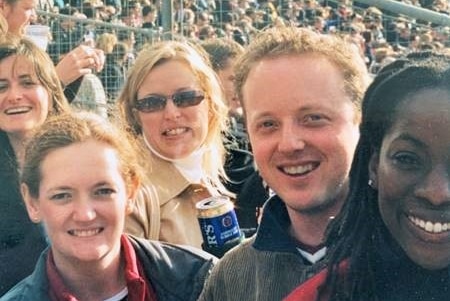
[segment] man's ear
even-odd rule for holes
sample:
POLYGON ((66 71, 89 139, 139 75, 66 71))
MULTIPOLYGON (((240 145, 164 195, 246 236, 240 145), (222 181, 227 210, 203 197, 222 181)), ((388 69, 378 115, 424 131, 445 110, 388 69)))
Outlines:
POLYGON ((374 152, 371 157, 369 163, 369 186, 374 189, 378 189, 378 176, 379 158, 379 154, 378 152, 374 152))
POLYGON ((28 186, 25 184, 21 184, 21 191, 23 199, 25 203, 26 207, 29 217, 34 223, 38 223, 40 222, 42 218, 40 212, 39 203, 37 199, 31 196, 28 186))

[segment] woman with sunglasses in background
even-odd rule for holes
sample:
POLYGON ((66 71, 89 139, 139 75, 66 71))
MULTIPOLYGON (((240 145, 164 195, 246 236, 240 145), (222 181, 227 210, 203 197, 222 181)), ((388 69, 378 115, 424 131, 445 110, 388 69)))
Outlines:
POLYGON ((49 248, 43 252, 33 273, 4 296, 1 301, 23 300, 44 301, 52 300, 65 301, 127 300, 132 301, 195 301, 215 261, 213 256, 200 250, 179 247, 158 242, 135 238, 123 234, 125 218, 133 204, 134 196, 140 184, 143 172, 137 158, 134 139, 99 116, 87 112, 74 114, 65 114, 49 119, 35 134, 27 144, 21 182, 21 188, 30 220, 36 223, 40 222, 44 225, 51 243, 49 248))
POLYGON ((209 65, 207 58, 202 50, 185 42, 166 41, 149 46, 140 52, 130 72, 118 101, 121 114, 133 133, 141 138, 147 150, 146 154, 151 166, 148 171, 148 177, 156 192, 160 208, 159 214, 149 208, 152 204, 143 202, 138 203, 127 224, 127 231, 136 235, 151 238, 157 237, 161 240, 201 248, 203 240, 197 219, 195 206, 197 202, 213 195, 230 195, 220 180, 226 178, 223 167, 224 157, 224 149, 221 132, 225 130, 228 109, 224 103, 220 85, 214 72, 209 65))
POLYGON ((43 231, 39 225, 34 224, 28 219, 19 188, 19 169, 23 163, 24 142, 36 128, 42 125, 48 116, 68 110, 68 106, 52 62, 48 55, 27 39, 3 39, 0 43, 0 296, 4 294, 7 290, 31 272, 40 253, 47 245, 43 231))

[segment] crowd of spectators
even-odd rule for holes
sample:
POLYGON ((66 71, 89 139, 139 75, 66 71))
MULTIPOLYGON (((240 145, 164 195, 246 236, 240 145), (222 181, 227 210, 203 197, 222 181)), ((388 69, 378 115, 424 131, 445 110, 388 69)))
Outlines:
MULTIPOLYGON (((102 48, 108 58, 105 70, 99 74, 109 101, 114 101, 119 92, 128 68, 133 63, 135 55, 149 39, 160 38, 169 31, 172 38, 180 37, 195 41, 201 41, 218 38, 229 38, 244 46, 248 44, 254 35, 265 28, 275 26, 289 26, 308 27, 318 32, 342 35, 358 47, 371 73, 375 74, 383 65, 402 55, 419 50, 427 50, 448 51, 450 46, 450 28, 392 13, 356 1, 346 0, 190 0, 172 0, 173 17, 170 30, 162 27, 166 11, 161 0, 48 0, 43 8, 54 13, 72 16, 72 19, 56 18, 52 15, 40 14, 41 19, 36 22, 46 22, 51 27, 52 39, 48 50, 55 61, 64 53, 82 43, 95 45, 102 48), (97 21, 96 23, 86 22, 87 19, 97 21), (107 23, 111 26, 101 26, 107 23)), ((450 4, 444 0, 400 0, 404 3, 428 9, 445 14, 450 14, 450 4)))
MULTIPOLYGON (((143 198, 137 202, 136 208, 124 208, 139 223, 144 222, 145 231, 150 228, 152 234, 147 237, 154 239, 153 232, 159 233, 158 239, 175 243, 189 244, 197 248, 202 247, 221 257, 223 253, 213 252, 202 244, 205 240, 199 232, 192 235, 192 230, 195 226, 185 228, 190 224, 197 225, 196 211, 191 205, 208 196, 215 195, 229 195, 233 198, 237 194, 236 204, 240 204, 240 189, 255 195, 254 186, 246 186, 248 179, 254 179, 264 195, 258 198, 263 203, 251 203, 247 212, 252 219, 251 234, 260 225, 269 229, 293 229, 288 224, 279 226, 272 222, 276 219, 286 220, 287 208, 269 206, 279 206, 286 201, 282 197, 285 187, 278 175, 284 175, 288 179, 306 175, 322 166, 318 176, 310 177, 319 179, 324 172, 331 176, 331 180, 319 185, 326 190, 331 187, 338 201, 344 202, 346 191, 345 179, 334 179, 335 168, 332 173, 326 171, 335 163, 326 163, 322 158, 328 155, 319 150, 323 141, 325 150, 338 149, 343 141, 335 141, 337 147, 329 146, 330 136, 341 139, 341 135, 329 135, 324 132, 327 139, 319 139, 317 148, 315 141, 318 129, 333 130, 337 127, 327 126, 337 119, 328 117, 328 113, 324 114, 309 113, 299 118, 297 112, 303 110, 291 109, 288 102, 297 103, 297 98, 307 99, 317 99, 311 93, 332 95, 333 100, 345 101, 344 107, 350 106, 348 99, 363 93, 363 84, 359 85, 360 90, 352 92, 353 81, 359 78, 358 72, 345 72, 346 64, 334 63, 333 57, 340 57, 346 60, 353 60, 364 74, 369 70, 375 77, 373 83, 380 83, 384 76, 393 75, 395 66, 403 64, 404 60, 398 60, 393 64, 386 64, 400 57, 406 58, 415 56, 424 58, 433 52, 418 52, 422 50, 433 50, 434 55, 447 59, 437 52, 450 52, 450 29, 439 25, 388 12, 356 1, 282 0, 224 0, 220 1, 198 0, 172 0, 173 8, 173 15, 169 17, 166 10, 169 0, 158 1, 84 0, 48 0, 39 7, 39 14, 34 15, 35 10, 32 6, 27 9, 11 0, 1 10, 0 29, 2 33, 1 49, 2 79, 5 83, 2 99, 5 115, 0 133, 0 142, 3 146, 4 152, 0 153, 3 169, 0 175, 4 180, 0 181, 5 189, 1 189, 0 197, 5 199, 5 225, 1 242, 6 252, 2 252, 2 262, 8 264, 6 269, 2 266, 1 270, 10 283, 0 279, 0 295, 30 271, 25 270, 32 265, 17 255, 26 254, 26 258, 33 262, 46 244, 46 238, 40 226, 30 224, 23 206, 19 205, 21 196, 27 196, 28 190, 23 187, 20 192, 18 178, 22 173, 22 166, 26 170, 22 148, 25 142, 37 127, 42 125, 49 115, 70 111, 69 104, 76 108, 87 109, 105 117, 111 116, 118 120, 126 120, 135 137, 148 152, 145 162, 151 162, 152 166, 147 177, 149 192, 152 188, 150 184, 162 190, 154 192, 157 197, 149 199, 159 201, 158 213, 161 218, 154 218, 152 209, 145 212, 140 208, 155 205, 143 198), (246 53, 251 59, 246 58, 225 64, 220 68, 211 69, 215 64, 213 51, 208 48, 208 42, 221 40, 234 43, 241 48, 249 47, 246 53), (236 157, 228 156, 226 164, 220 160, 226 153, 231 154, 233 150, 224 144, 240 136, 249 149, 244 149, 251 159, 244 155, 245 162, 249 161, 252 166, 249 177, 246 172, 243 181, 238 181, 226 167, 235 165, 242 166, 241 161, 237 161, 236 157), (267 28, 271 28, 265 34, 276 31, 296 31, 294 27, 310 28, 299 32, 307 32, 310 37, 305 39, 293 35, 280 47, 281 39, 275 35, 270 43, 272 49, 256 42, 268 40, 268 35, 258 38, 256 34, 267 28), (26 30, 31 17, 31 25, 43 24, 49 26, 48 43, 45 47, 50 56, 41 51, 44 47, 21 36, 31 34, 26 30), (241 136, 236 135, 234 131, 226 132, 228 126, 232 124, 233 118, 237 121, 243 116, 233 116, 230 103, 244 104, 244 93, 246 98, 258 101, 247 103, 244 111, 241 107, 236 109, 239 114, 246 113, 247 128, 242 124, 236 126, 241 136), (251 61, 262 62, 259 49, 265 50, 270 62, 265 61, 259 75, 252 74, 253 82, 248 89, 258 97, 250 97, 248 91, 243 92, 244 84, 248 79, 254 65, 251 61), (355 46, 348 48, 346 43, 342 43, 342 48, 347 54, 339 53, 338 47, 327 47, 323 42, 334 35, 340 35, 355 46), (307 134, 306 138, 315 137, 311 141, 291 134, 293 132, 292 121, 300 127, 304 126, 316 134, 307 134), (221 93, 226 91, 225 81, 229 81, 230 86, 235 86, 240 103, 232 99, 228 99, 221 93), (299 163, 289 158, 291 154, 304 147, 309 144, 306 159, 299 163), (294 52, 302 48, 300 56, 295 61, 298 66, 290 63, 292 57, 287 54, 291 46, 294 52), (18 114, 31 114, 33 124, 20 120, 17 126, 18 114), (164 200, 161 196, 169 190, 163 184, 175 187, 176 191, 164 200), (229 180, 234 186, 243 186, 233 191, 223 185, 222 180, 229 180), (322 60, 310 55, 315 52, 322 53, 327 64, 321 67, 322 60), (260 120, 258 111, 270 113, 270 118, 260 120), (165 38, 165 35, 174 40, 163 43, 152 43, 165 38), (261 206, 271 194, 273 198, 265 205, 263 217, 261 206), (306 43, 309 38, 317 45, 314 49, 306 43), (273 102, 274 97, 284 101, 284 106, 273 102), (177 189, 175 180, 179 176, 182 189, 177 189), (152 221, 161 222, 161 232, 159 227, 153 227, 152 221), (183 196, 192 197, 192 202, 184 203, 183 196), (180 209, 180 220, 174 212, 173 208, 180 209), (208 53, 211 57, 211 67, 205 59, 208 53), (330 87, 332 93, 324 89, 329 83, 334 84, 330 87), (278 58, 274 57, 274 49, 280 50, 278 58), (174 148, 172 142, 178 140, 182 142, 174 148), (35 239, 35 249, 27 247, 35 239), (178 125, 176 119, 181 117, 185 119, 178 125), (328 36, 320 35, 319 39, 314 32, 323 33, 328 36), (183 53, 195 52, 196 55, 188 56, 183 53), (267 226, 263 226, 266 220, 273 220, 267 226), (190 137, 192 131, 192 139, 179 139, 179 137, 190 137), (155 168, 155 162, 159 162, 162 167, 155 168), (172 19, 167 30, 167 18, 172 19), (258 170, 253 169, 253 161, 258 166, 258 170), (19 73, 19 69, 28 72, 24 75, 19 73), (119 111, 108 111, 107 108, 115 108, 119 111), (183 208, 182 203, 189 209, 181 212, 183 208), (181 234, 184 230, 187 234, 185 239, 181 234), (14 275, 11 270, 21 270, 14 275), (231 66, 229 74, 224 70, 231 66), (167 175, 163 175, 160 171, 168 171, 167 175), (339 81, 329 80, 336 76, 339 81), (253 140, 250 147, 248 136, 253 140), (28 77, 34 81, 22 80, 28 77), (227 106, 223 100, 230 100, 227 106), (249 117, 253 116, 253 126, 249 117), (272 84, 279 81, 282 85, 272 84), (22 104, 22 100, 27 101, 26 105, 22 104), (276 65, 270 65, 275 59, 276 65), (308 91, 306 97, 301 96, 308 91), (154 44, 147 48, 148 43, 154 44), (214 70, 219 77, 214 76, 214 70), (171 219, 181 223, 176 224, 171 219), (315 74, 316 69, 321 72, 315 74), (144 212, 144 216, 137 215, 144 212), (283 93, 289 96, 284 98, 283 93), (268 108, 263 110, 262 105, 268 108), (296 122, 301 119, 302 123, 296 122), (159 179, 162 184, 158 185, 159 179), (345 83, 340 84, 343 79, 345 83), (341 188, 342 192, 336 189, 341 188)), ((291 243, 293 238, 301 244, 289 244, 296 249, 294 253, 306 251, 305 259, 314 264, 325 256, 325 246, 319 236, 315 232, 305 244, 299 236, 293 237, 290 232, 282 233, 291 243)), ((450 6, 448 1, 401 1, 407 4, 419 6, 446 14, 450 13, 450 6)), ((440 236, 446 226, 440 221, 434 222, 426 221, 426 228, 416 218, 411 218, 411 222, 431 235, 440 236), (430 223, 434 229, 429 229, 430 223)), ((334 207, 324 206, 319 204, 317 208, 333 209, 330 216, 328 211, 322 215, 324 221, 319 230, 325 233, 326 225, 337 212, 334 207)), ((104 231, 103 227, 99 230, 74 230, 75 236, 95 235, 104 231)), ((358 128, 355 110, 346 120, 352 125, 349 129, 358 128)), ((440 199, 447 198, 448 190, 437 191, 440 187, 436 188, 426 194, 439 194, 440 199)), ((268 293, 279 293, 268 286, 256 285, 265 289, 267 293, 260 294, 272 299, 268 293)), ((432 146, 440 160, 442 145, 433 142, 432 146)), ((297 202, 297 196, 291 199, 292 191, 288 183, 286 190, 288 201, 297 202)), ((345 154, 346 162, 350 164, 352 151, 347 148, 340 153, 345 154)), ((30 218, 33 223, 48 223, 40 217, 30 214, 30 218)), ((361 183, 371 189, 373 183, 365 174, 361 183)), ((332 198, 320 188, 318 194, 320 200, 332 198)), ((273 233, 257 230, 264 237, 278 237, 278 233, 273 233)), ((133 188, 122 203, 128 202, 135 197, 133 188)), ((446 278, 437 279, 442 283, 442 279, 448 282, 448 267, 444 266, 446 278)), ((394 84, 388 86, 387 91, 397 90, 398 86, 394 84)), ((313 212, 313 216, 304 215, 310 218, 318 216, 315 208, 307 213, 313 212)), ((247 285, 242 291, 243 297, 249 294, 247 285)), ((356 145, 356 136, 351 135, 353 139, 345 139, 356 145)), ((447 285, 437 293, 448 293, 447 285)), ((370 86, 367 93, 380 91, 370 86)), ((236 292, 233 286, 225 285, 231 290, 230 295, 236 292)), ((80 274, 95 275, 87 268, 88 274, 83 270, 80 274)), ((448 256, 442 260, 442 265, 448 264, 448 260, 448 256)), ((262 265, 275 266, 272 260, 262 265)), ((84 172, 75 175, 76 179, 81 179, 84 172)), ((338 169, 338 176, 346 174, 343 167, 341 173, 338 169)), ((256 258, 256 262, 261 263, 258 256, 244 256, 256 258)), ((291 279, 298 280, 290 274, 285 274, 291 279)), ((240 243, 244 235, 240 235, 237 242, 240 243)), ((22 294, 22 286, 15 291, 22 294)), ((308 274, 300 269, 302 277, 308 274)), ((233 279, 249 278, 245 275, 233 279)), ((272 278, 258 277, 264 281, 272 278)), ((427 95, 434 99, 437 94, 427 95)), ((323 101, 327 102, 327 98, 318 97, 323 101)), ((105 280, 96 273, 97 279, 105 280)), ((395 125, 404 123, 395 120, 395 125)), ((123 281, 114 286, 123 286, 123 281)), ((277 281, 283 285, 288 281, 277 281)), ((199 285, 192 286, 199 291, 199 285)), ((65 171, 63 167, 59 166, 61 172, 65 171)), ((227 270, 223 275, 231 275, 227 270)), ((442 104, 439 98, 436 104, 442 104)), ((249 202, 245 198, 241 203, 249 202)), ((317 229, 315 221, 313 230, 317 229)), ((338 159, 335 164, 341 165, 338 159)), ((399 95, 394 93, 391 98, 399 95)), ((30 296, 34 293, 25 292, 30 296)), ((52 229, 45 227, 51 233, 52 229)), ((118 295, 122 297, 122 290, 118 295)), ((359 102, 356 98, 353 103, 359 102)), ((417 185, 421 190, 423 186, 417 185)), ((415 84, 410 87, 415 89, 415 84)))

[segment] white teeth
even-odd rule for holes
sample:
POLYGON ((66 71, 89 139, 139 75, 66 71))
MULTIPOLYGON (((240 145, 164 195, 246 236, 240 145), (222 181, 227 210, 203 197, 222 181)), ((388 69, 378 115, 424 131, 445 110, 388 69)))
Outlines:
POLYGON ((424 229, 425 229, 425 221, 421 220, 419 222, 419 226, 424 229))
POLYGON ((425 231, 429 232, 433 232, 433 223, 432 223, 429 221, 428 220, 425 224, 425 231))
POLYGON ((173 128, 175 129, 171 129, 164 132, 165 135, 169 136, 173 136, 178 135, 183 133, 188 130, 185 128, 173 128))
POLYGON ((293 175, 298 174, 303 174, 312 170, 313 170, 314 166, 312 163, 304 165, 288 167, 284 167, 283 170, 285 173, 293 175))
POLYGON ((450 222, 446 223, 444 223, 438 222, 434 223, 430 221, 425 221, 413 216, 408 216, 408 219, 417 226, 427 232, 432 233, 441 233, 450 230, 450 222))
POLYGON ((97 229, 81 230, 71 230, 68 232, 72 235, 79 237, 88 237, 93 236, 97 234, 101 231, 101 228, 95 228, 97 229))
POLYGON ((5 111, 6 114, 15 114, 24 113, 30 111, 30 109, 32 108, 28 107, 22 106, 24 107, 18 107, 10 108, 6 110, 5 111))

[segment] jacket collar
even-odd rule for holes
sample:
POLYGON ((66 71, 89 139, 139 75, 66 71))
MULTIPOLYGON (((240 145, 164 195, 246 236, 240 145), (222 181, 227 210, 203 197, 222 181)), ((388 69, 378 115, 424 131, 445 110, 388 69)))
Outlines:
MULTIPOLYGON (((121 240, 121 252, 125 262, 125 272, 126 284, 128 288, 128 293, 127 300, 142 301, 147 300, 152 301, 156 301, 156 296, 154 291, 145 278, 142 266, 136 256, 136 254, 132 244, 129 240, 126 235, 122 235, 121 240)), ((52 300, 78 301, 78 299, 69 292, 57 270, 53 260, 52 252, 51 249, 48 253, 46 262, 47 276, 49 280, 49 293, 52 300)))
POLYGON ((266 203, 263 209, 263 213, 253 246, 258 250, 267 251, 289 252, 298 254, 295 241, 289 234, 288 229, 291 223, 288 214, 286 207, 284 203, 278 195, 273 195, 266 203))
POLYGON ((186 189, 190 184, 188 180, 181 174, 173 164, 155 156, 150 154, 150 158, 151 162, 149 172, 147 173, 149 180, 154 187, 156 191, 158 196, 158 200, 161 206, 169 201, 174 198, 186 189))

